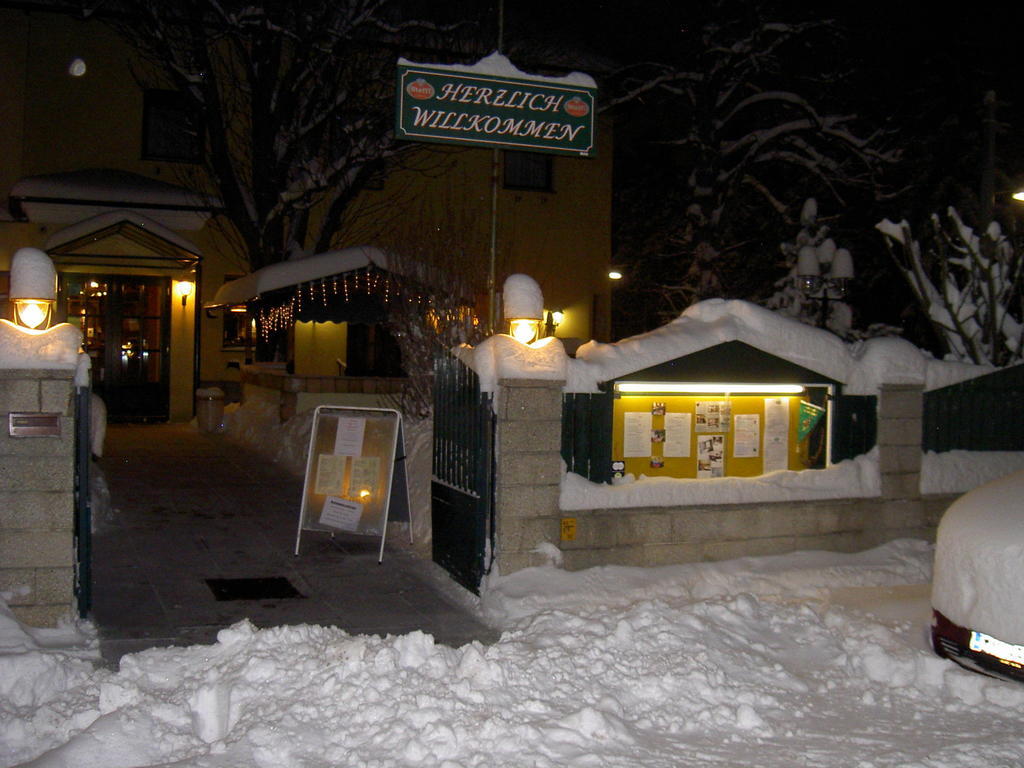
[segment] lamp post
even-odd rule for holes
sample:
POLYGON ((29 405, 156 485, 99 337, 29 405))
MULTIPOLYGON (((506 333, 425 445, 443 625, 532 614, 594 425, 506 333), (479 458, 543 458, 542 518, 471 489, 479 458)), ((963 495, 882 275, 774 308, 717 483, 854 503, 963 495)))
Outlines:
POLYGON ((827 328, 829 316, 829 302, 844 298, 854 274, 852 255, 846 248, 836 248, 834 241, 828 239, 816 246, 805 245, 798 251, 797 282, 799 288, 807 298, 819 301, 818 327, 827 328))

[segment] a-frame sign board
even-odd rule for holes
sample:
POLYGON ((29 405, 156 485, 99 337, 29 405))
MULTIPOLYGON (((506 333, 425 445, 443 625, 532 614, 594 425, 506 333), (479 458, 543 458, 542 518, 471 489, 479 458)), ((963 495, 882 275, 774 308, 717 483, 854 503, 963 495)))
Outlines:
POLYGON ((412 542, 412 524, 405 464, 405 453, 401 414, 395 410, 321 405, 316 408, 310 439, 295 553, 299 555, 303 530, 312 530, 380 538, 379 562, 383 560, 388 521, 408 521, 412 542))

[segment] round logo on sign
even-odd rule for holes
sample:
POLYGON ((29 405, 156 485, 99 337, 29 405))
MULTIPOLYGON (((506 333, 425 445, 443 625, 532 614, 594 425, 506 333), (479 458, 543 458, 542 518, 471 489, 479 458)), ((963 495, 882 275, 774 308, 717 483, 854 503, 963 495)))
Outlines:
POLYGON ((418 78, 407 85, 405 90, 411 98, 418 100, 424 100, 432 98, 435 94, 435 90, 433 86, 423 78, 418 78))
POLYGON ((582 99, 577 96, 572 98, 566 103, 564 108, 567 113, 574 117, 582 117, 588 114, 590 110, 589 105, 582 99))

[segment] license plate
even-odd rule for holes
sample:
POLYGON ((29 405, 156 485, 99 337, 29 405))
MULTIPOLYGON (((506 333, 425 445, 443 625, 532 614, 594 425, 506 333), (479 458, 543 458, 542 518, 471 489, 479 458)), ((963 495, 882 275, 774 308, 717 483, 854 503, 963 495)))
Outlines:
POLYGON ((985 653, 1015 665, 1024 665, 1024 646, 1010 644, 980 632, 972 631, 969 646, 972 651, 985 653))

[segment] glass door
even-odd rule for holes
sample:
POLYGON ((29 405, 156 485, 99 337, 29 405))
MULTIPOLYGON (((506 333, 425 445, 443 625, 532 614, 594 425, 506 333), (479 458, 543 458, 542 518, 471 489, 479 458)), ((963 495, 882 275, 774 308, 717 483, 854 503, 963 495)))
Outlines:
POLYGON ((92 360, 92 388, 106 403, 109 418, 114 421, 167 420, 169 413, 169 342, 170 280, 161 277, 64 274, 64 283, 68 322, 79 325, 82 331, 85 350, 92 360))

